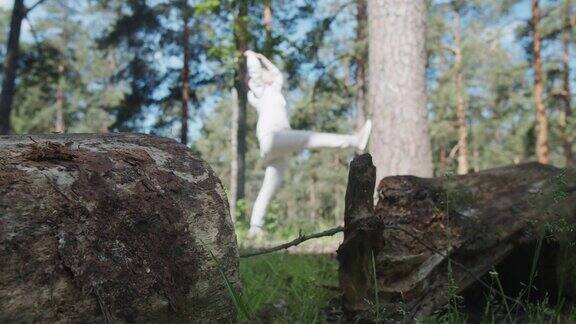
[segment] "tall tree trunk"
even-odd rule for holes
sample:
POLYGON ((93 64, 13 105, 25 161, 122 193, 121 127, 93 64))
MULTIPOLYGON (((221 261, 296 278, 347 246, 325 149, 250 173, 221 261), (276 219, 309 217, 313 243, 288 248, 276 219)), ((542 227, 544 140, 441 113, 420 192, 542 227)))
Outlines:
POLYGON ((562 34, 563 54, 562 58, 563 68, 563 96, 562 96, 564 107, 562 122, 562 132, 563 148, 566 166, 570 166, 574 163, 573 158, 572 147, 573 143, 570 124, 572 115, 571 100, 571 93, 570 56, 571 32, 573 27, 571 19, 571 6, 570 1, 565 1, 565 25, 562 34))
POLYGON ((264 24, 266 35, 263 53, 265 56, 271 59, 273 55, 273 48, 272 25, 273 19, 272 4, 272 0, 264 0, 263 24, 264 24))
POLYGON ((187 12, 187 7, 185 2, 182 11, 183 9, 183 40, 182 38, 183 53, 182 86, 181 97, 182 102, 181 121, 181 130, 180 139, 182 144, 187 145, 188 141, 188 127, 190 95, 190 86, 189 82, 190 70, 190 50, 189 39, 190 35, 189 16, 187 12))
MULTIPOLYGON (((105 96, 103 97, 111 98, 114 91, 113 76, 115 72, 116 68, 116 59, 113 53, 109 53, 108 58, 109 67, 111 75, 107 80, 106 83, 105 96)), ((108 133, 109 131, 111 120, 110 121, 109 101, 103 101, 101 106, 104 113, 104 119, 101 128, 100 133, 108 133)))
POLYGON ((247 137, 247 121, 246 117, 247 99, 247 67, 243 54, 248 48, 249 35, 248 26, 248 0, 237 0, 238 9, 234 24, 234 33, 236 52, 238 63, 236 67, 234 85, 238 98, 238 108, 237 117, 234 122, 236 129, 236 138, 237 142, 233 154, 233 158, 236 162, 237 166, 236 172, 231 174, 231 187, 236 189, 233 195, 232 201, 236 202, 245 197, 245 160, 247 144, 246 135, 247 137))
POLYGON ((104 110, 104 115, 102 124, 100 129, 100 133, 104 134, 109 133, 110 121, 110 114, 107 112, 109 111, 104 110))
POLYGON ((439 153, 439 157, 438 172, 437 177, 442 177, 446 175, 447 165, 447 151, 445 143, 440 145, 439 153))
POLYGON ((472 168, 474 172, 479 172, 480 170, 480 155, 478 147, 478 144, 476 139, 473 139, 472 144, 472 168))
POLYGON ((378 173, 378 179, 393 175, 415 175, 425 177, 431 177, 433 173, 431 148, 429 130, 427 122, 425 78, 426 54, 425 46, 426 34, 426 0, 407 1, 403 0, 368 0, 369 33, 369 105, 373 118, 374 127, 370 147, 378 173))
POLYGON ((315 223, 318 217, 317 211, 318 211, 317 205, 317 201, 316 188, 317 179, 315 174, 310 175, 310 182, 308 187, 309 191, 309 205, 311 206, 310 215, 310 221, 314 222, 315 223))
POLYGON ((0 95, 0 135, 10 134, 11 129, 10 118, 15 89, 15 82, 17 70, 17 62, 19 46, 19 41, 22 22, 26 14, 26 9, 24 4, 24 0, 15 0, 11 17, 11 21, 6 50, 6 55, 4 65, 2 88, 0 95))
POLYGON ((543 71, 541 53, 541 37, 539 28, 540 16, 539 0, 531 0, 531 4, 532 16, 531 23, 533 38, 533 57, 534 79, 534 97, 536 112, 536 122, 535 126, 536 140, 536 145, 535 150, 538 162, 545 164, 549 163, 548 125, 548 121, 546 111, 543 100, 543 71))
POLYGON ((356 35, 356 40, 357 48, 355 62, 356 60, 356 116, 355 120, 356 128, 360 129, 366 121, 366 87, 367 89, 366 80, 366 66, 368 54, 367 49, 367 4, 366 0, 357 0, 356 3, 357 10, 356 17, 357 24, 356 35))
POLYGON ((238 161, 237 157, 238 145, 238 139, 237 135, 238 131, 238 115, 239 111, 238 96, 236 89, 232 89, 232 108, 231 147, 233 156, 231 160, 231 172, 230 195, 230 212, 233 222, 237 221, 236 220, 237 200, 237 192, 238 190, 236 178, 238 173, 238 161))
POLYGON ((457 174, 462 175, 468 173, 468 133, 466 119, 466 104, 464 96, 464 79, 462 67, 462 59, 461 36, 462 38, 461 17, 458 7, 454 11, 454 43, 455 47, 454 51, 455 55, 455 82, 457 105, 457 117, 458 139, 458 152, 457 159, 458 163, 457 170, 457 174))
POLYGON ((64 98, 64 73, 65 69, 63 64, 59 64, 58 69, 58 74, 59 76, 56 97, 56 110, 55 127, 55 131, 59 133, 65 133, 64 98))

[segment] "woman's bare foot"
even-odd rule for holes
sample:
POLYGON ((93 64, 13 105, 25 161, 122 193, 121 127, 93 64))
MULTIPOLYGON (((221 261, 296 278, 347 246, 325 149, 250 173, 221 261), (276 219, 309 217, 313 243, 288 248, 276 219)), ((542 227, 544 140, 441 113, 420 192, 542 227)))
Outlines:
POLYGON ((261 227, 253 226, 251 226, 249 230, 248 237, 251 238, 255 238, 263 236, 265 232, 261 227))
POLYGON ((357 144, 356 146, 358 150, 363 151, 365 150, 369 140, 371 134, 372 124, 371 120, 367 120, 363 127, 358 131, 355 135, 357 139, 357 144))

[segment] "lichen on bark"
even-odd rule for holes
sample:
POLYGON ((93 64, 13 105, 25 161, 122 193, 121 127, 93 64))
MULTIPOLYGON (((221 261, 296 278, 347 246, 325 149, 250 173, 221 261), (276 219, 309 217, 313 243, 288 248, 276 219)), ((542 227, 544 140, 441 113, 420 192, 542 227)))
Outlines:
POLYGON ((0 322, 24 321, 55 322, 138 322, 177 321, 196 322, 235 320, 236 311, 219 270, 224 272, 235 288, 239 288, 237 246, 227 200, 220 181, 207 164, 195 156, 185 147, 171 140, 145 135, 112 134, 108 135, 70 135, 4 136, 0 140, 0 322))

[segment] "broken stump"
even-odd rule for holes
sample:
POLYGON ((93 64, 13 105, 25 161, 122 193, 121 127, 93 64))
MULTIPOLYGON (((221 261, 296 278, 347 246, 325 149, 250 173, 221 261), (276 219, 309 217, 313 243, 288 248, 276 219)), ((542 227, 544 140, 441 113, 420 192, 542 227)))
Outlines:
POLYGON ((557 297, 573 301, 576 295, 576 173, 572 170, 560 169, 535 163, 504 167, 461 176, 427 179, 410 176, 395 176, 382 179, 377 188, 378 202, 373 209, 372 195, 375 179, 375 170, 370 154, 365 154, 354 159, 351 164, 346 199, 344 240, 338 251, 340 287, 343 295, 343 308, 348 317, 373 318, 375 306, 381 308, 386 318, 410 321, 424 318, 445 307, 454 296, 461 295, 472 304, 481 293, 493 293, 498 298, 516 298, 522 288, 527 297, 526 288, 532 281, 531 296, 546 297, 553 302, 557 297), (498 277, 507 296, 500 296, 493 277, 498 277), (532 272, 532 260, 537 260, 535 267, 532 272))

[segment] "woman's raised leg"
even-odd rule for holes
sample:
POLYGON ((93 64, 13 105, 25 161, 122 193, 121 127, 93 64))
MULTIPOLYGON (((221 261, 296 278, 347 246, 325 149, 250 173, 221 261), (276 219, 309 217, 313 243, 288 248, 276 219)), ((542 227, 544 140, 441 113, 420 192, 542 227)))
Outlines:
POLYGON ((282 130, 276 131, 268 135, 265 139, 261 140, 261 150, 263 158, 268 161, 286 157, 293 153, 304 149, 325 148, 355 148, 361 150, 365 149, 371 130, 371 121, 367 121, 363 128, 358 132, 354 134, 340 134, 317 132, 301 130, 282 130))

